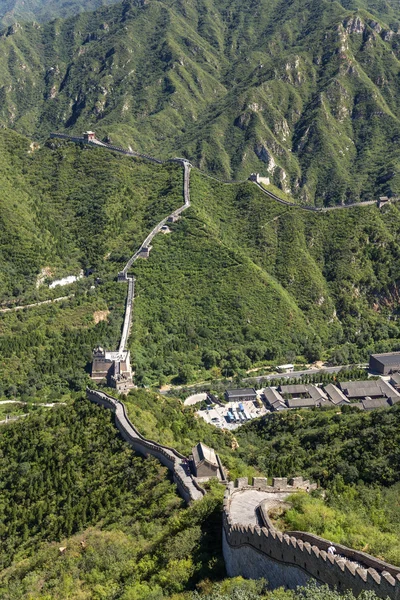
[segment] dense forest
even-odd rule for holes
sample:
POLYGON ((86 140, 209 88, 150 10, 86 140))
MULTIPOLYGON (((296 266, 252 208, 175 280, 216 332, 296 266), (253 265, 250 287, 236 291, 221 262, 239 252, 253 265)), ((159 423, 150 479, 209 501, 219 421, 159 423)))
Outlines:
POLYGON ((68 407, 59 407, 47 413, 33 415, 26 419, 4 427, 0 440, 0 462, 2 497, 1 508, 1 558, 0 593, 2 598, 34 597, 38 594, 60 597, 133 598, 157 598, 189 588, 202 578, 222 577, 223 573, 219 535, 214 534, 220 527, 222 488, 211 490, 203 500, 186 509, 166 471, 156 460, 137 457, 125 442, 120 439, 109 411, 94 406, 81 398, 68 407))
POLYGON ((150 261, 135 264, 137 292, 131 345, 137 369, 137 379, 146 384, 164 381, 177 373, 182 384, 193 378, 202 379, 242 375, 254 364, 279 364, 283 362, 309 362, 325 358, 336 364, 348 364, 368 361, 369 353, 400 349, 400 329, 397 321, 398 301, 397 283, 400 277, 400 247, 397 233, 400 229, 400 210, 395 204, 381 211, 374 206, 316 214, 280 205, 266 196, 250 183, 229 186, 217 183, 192 170, 191 179, 191 206, 171 236, 155 238, 150 261))
MULTIPOLYGON (((130 344, 137 385, 154 385, 243 377, 252 366, 273 366, 282 362, 306 363, 321 359, 340 365, 367 361, 370 352, 400 349, 400 332, 397 320, 400 261, 400 210, 395 204, 379 210, 375 206, 317 214, 283 206, 268 198, 250 182, 228 187, 191 170, 191 206, 178 223, 171 225, 171 234, 155 237, 150 259, 136 262, 132 271, 137 278, 135 306, 130 344)), ((52 399, 85 388, 93 346, 99 344, 112 349, 117 343, 121 329, 126 286, 115 282, 116 274, 156 222, 182 203, 182 169, 174 164, 157 166, 102 150, 52 140, 42 148, 31 149, 29 140, 7 130, 0 130, 1 155, 0 174, 4 183, 0 252, 2 304, 9 307, 66 295, 64 302, 0 315, 1 347, 4 359, 0 365, 0 392, 5 398, 52 399), (65 288, 48 289, 49 281, 70 274, 78 274, 82 268, 85 277, 65 288)))
MULTIPOLYGON (((110 412, 80 398, 68 406, 59 406, 48 412, 38 411, 21 421, 3 427, 0 439, 0 467, 2 486, 0 595, 6 600, 19 600, 25 598, 76 599, 169 600, 257 600, 353 600, 351 593, 343 596, 324 588, 309 587, 295 591, 268 591, 267 581, 247 582, 240 579, 225 580, 221 546, 221 502, 224 487, 212 484, 203 500, 185 508, 164 468, 156 460, 139 458, 119 437, 110 412)), ((231 434, 219 432, 194 418, 192 409, 186 409, 176 400, 163 400, 148 392, 139 390, 131 393, 127 403, 130 415, 144 432, 159 434, 172 444, 181 439, 184 452, 200 437, 218 449, 224 461, 240 474, 266 473, 261 467, 248 467, 257 445, 260 456, 266 446, 276 446, 284 437, 287 456, 297 454, 300 448, 312 455, 298 424, 290 427, 299 443, 290 450, 284 432, 290 428, 287 415, 278 415, 268 437, 259 422, 242 428, 233 448, 231 434)), ((386 528, 398 520, 397 489, 370 487, 364 473, 360 473, 356 487, 345 483, 345 478, 332 468, 332 486, 327 483, 328 498, 324 504, 324 514, 334 515, 332 537, 339 536, 345 505, 353 511, 358 530, 344 532, 358 545, 368 535, 370 542, 378 539, 378 527, 382 528, 380 542, 387 540, 386 528)), ((381 432, 381 450, 395 461, 397 440, 392 440, 398 414, 393 411, 369 415, 375 430, 381 432), (388 425, 382 414, 391 415, 392 422, 388 425)), ((291 413, 298 421, 305 420, 305 430, 319 432, 337 424, 337 415, 332 412, 320 413, 291 413)), ((318 525, 317 518, 312 519, 304 504, 293 502, 292 521, 296 516, 314 528, 318 525)), ((343 444, 351 444, 369 423, 356 418, 353 422, 352 440, 348 430, 344 430, 343 444)), ((329 453, 329 440, 321 437, 320 447, 329 453)), ((317 495, 307 500, 314 505, 323 502, 317 495)), ((342 420, 345 425, 353 414, 343 413, 342 420)), ((313 508, 313 517, 321 515, 322 508, 313 508)), ((299 473, 294 467, 288 467, 286 474, 299 473)), ((271 462, 270 473, 276 473, 271 462)), ((395 558, 396 546, 390 555, 395 558)))

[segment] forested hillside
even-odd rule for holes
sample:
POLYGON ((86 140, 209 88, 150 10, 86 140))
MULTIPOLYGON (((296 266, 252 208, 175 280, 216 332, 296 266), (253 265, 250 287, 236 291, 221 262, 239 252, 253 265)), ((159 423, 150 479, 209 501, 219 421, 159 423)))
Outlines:
POLYGON ((293 531, 299 530, 313 532, 325 538, 375 555, 400 566, 399 524, 400 520, 399 490, 400 468, 399 437, 400 411, 399 406, 386 410, 364 413, 353 407, 342 407, 342 413, 332 410, 326 411, 319 409, 274 414, 238 429, 236 436, 239 444, 238 457, 265 473, 284 476, 306 475, 319 482, 326 491, 322 494, 316 493, 313 498, 305 495, 293 500, 293 507, 283 516, 278 514, 278 526, 293 531))
POLYGON ((246 177, 252 169, 270 176, 274 183, 303 202, 319 205, 341 203, 399 193, 399 157, 398 140, 400 135, 399 72, 399 15, 396 3, 316 1, 294 0, 283 4, 274 0, 247 3, 216 0, 182 3, 178 0, 139 2, 132 0, 60 21, 11 27, 0 36, 0 121, 32 137, 44 139, 52 129, 80 132, 90 128, 117 142, 166 157, 184 153, 203 168, 226 176, 246 177))
POLYGON ((371 350, 381 351, 400 348, 400 332, 397 321, 400 250, 398 234, 400 230, 400 213, 396 204, 381 210, 374 206, 333 211, 321 214, 283 206, 270 199, 250 183, 232 186, 217 183, 193 171, 191 177, 191 194, 192 206, 170 236, 155 238, 150 261, 135 264, 137 291, 131 345, 137 366, 137 376, 147 383, 175 373, 185 364, 193 371, 181 369, 183 378, 193 378, 195 370, 209 369, 217 376, 229 376, 247 369, 256 361, 292 362, 298 355, 308 362, 326 356, 338 364, 366 361, 371 350))
MULTIPOLYGON (((165 471, 155 460, 137 457, 118 436, 110 411, 92 405, 81 396, 72 404, 34 415, 22 421, 3 427, 0 439, 0 469, 3 486, 0 594, 6 600, 45 597, 51 599, 88 598, 133 600, 236 600, 341 600, 339 593, 316 587, 295 591, 267 591, 266 582, 245 582, 239 579, 220 581, 224 576, 220 537, 222 486, 212 485, 205 497, 188 508, 184 507, 165 471)), ((185 408, 176 400, 162 400, 146 391, 135 391, 127 398, 130 414, 147 432, 158 423, 157 434, 170 442, 191 443, 198 434, 221 451, 225 464, 242 465, 241 474, 308 474, 318 478, 328 488, 324 502, 316 494, 305 503, 300 497, 287 517, 288 522, 328 535, 335 540, 346 534, 354 546, 388 557, 395 562, 399 560, 398 543, 391 543, 398 528, 398 489, 389 485, 398 477, 398 409, 363 415, 345 408, 340 416, 334 411, 314 411, 276 415, 272 418, 245 426, 236 433, 238 444, 231 448, 232 437, 204 423, 195 424, 191 408, 185 408)))
POLYGON ((23 137, 8 130, 0 129, 0 178, 2 190, 0 222, 0 296, 2 301, 8 297, 34 292, 39 273, 45 268, 47 277, 50 281, 64 275, 78 274, 80 270, 105 274, 111 270, 114 278, 119 262, 123 264, 141 243, 153 225, 182 203, 182 174, 180 168, 172 164, 160 167, 107 152, 85 149, 72 144, 54 140, 39 148, 23 137), (118 264, 107 268, 112 261, 118 264))
POLYGON ((35 416, 3 428, 0 440, 0 467, 2 486, 1 517, 0 596, 8 600, 19 598, 106 598, 146 599, 160 598, 192 587, 202 578, 224 576, 219 537, 214 534, 220 523, 221 488, 212 491, 189 509, 185 508, 164 468, 154 459, 145 460, 135 455, 126 443, 120 439, 110 413, 80 398, 73 406, 59 407, 49 413, 35 416))
MULTIPOLYGON (((136 296, 130 345, 138 384, 157 384, 173 378, 184 383, 194 379, 242 374, 254 364, 292 360, 311 361, 326 357, 340 365, 367 360, 369 352, 400 348, 400 334, 397 320, 400 259, 400 212, 396 203, 380 210, 374 206, 318 213, 283 206, 262 193, 254 184, 223 185, 192 169, 190 189, 192 205, 166 235, 156 236, 149 260, 135 262, 136 296)), ((94 345, 115 347, 120 336, 126 288, 115 281, 117 272, 155 224, 182 203, 182 169, 172 163, 160 166, 108 152, 51 139, 40 148, 10 130, 0 130, 2 197, 0 254, 1 274, 0 280, 1 302, 10 306, 66 295, 65 302, 18 312, 2 313, 0 323, 2 356, 0 390, 6 397, 49 398, 84 387, 94 345), (49 290, 48 282, 66 275, 78 275, 81 268, 86 276, 71 286, 49 290)))
POLYGON ((44 22, 59 17, 68 17, 84 11, 88 11, 93 10, 101 6, 113 3, 113 0, 86 0, 82 1, 70 0, 60 2, 57 0, 0 0, 0 24, 3 26, 11 25, 17 22, 31 22, 29 21, 44 22))

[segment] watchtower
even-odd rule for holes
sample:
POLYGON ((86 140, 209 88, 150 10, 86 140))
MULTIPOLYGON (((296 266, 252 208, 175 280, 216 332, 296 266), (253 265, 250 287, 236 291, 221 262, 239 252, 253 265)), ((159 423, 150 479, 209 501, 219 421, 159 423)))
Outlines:
POLYGON ((87 131, 83 133, 83 137, 85 142, 92 142, 96 141, 96 136, 95 132, 91 131, 87 131))

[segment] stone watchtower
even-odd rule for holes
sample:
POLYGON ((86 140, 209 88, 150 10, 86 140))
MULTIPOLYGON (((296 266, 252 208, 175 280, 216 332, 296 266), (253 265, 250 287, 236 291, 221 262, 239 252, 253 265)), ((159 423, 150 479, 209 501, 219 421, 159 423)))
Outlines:
POLYGON ((83 133, 83 137, 85 142, 95 142, 96 140, 96 136, 95 132, 91 131, 87 131, 83 133))

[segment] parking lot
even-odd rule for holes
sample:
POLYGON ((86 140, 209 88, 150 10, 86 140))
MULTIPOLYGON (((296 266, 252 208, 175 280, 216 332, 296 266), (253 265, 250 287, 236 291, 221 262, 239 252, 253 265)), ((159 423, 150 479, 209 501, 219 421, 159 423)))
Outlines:
POLYGON ((247 422, 264 415, 268 412, 263 403, 262 406, 258 406, 256 402, 250 401, 245 401, 241 402, 230 402, 221 406, 218 403, 211 406, 206 410, 200 410, 196 413, 208 423, 220 428, 234 430, 247 422), (235 421, 229 419, 228 413, 234 414, 235 421), (243 412, 239 408, 239 404, 243 406, 243 412))

